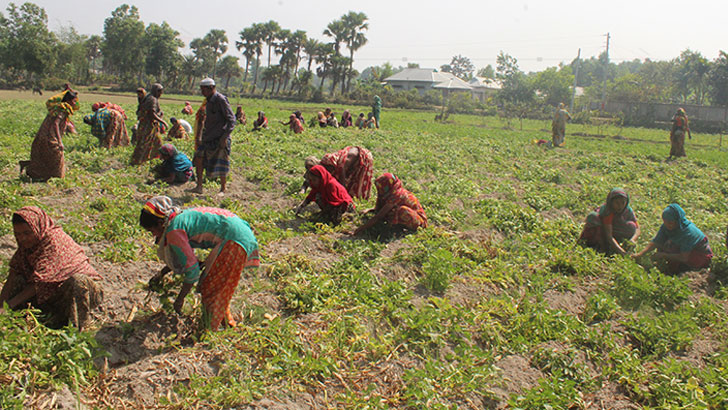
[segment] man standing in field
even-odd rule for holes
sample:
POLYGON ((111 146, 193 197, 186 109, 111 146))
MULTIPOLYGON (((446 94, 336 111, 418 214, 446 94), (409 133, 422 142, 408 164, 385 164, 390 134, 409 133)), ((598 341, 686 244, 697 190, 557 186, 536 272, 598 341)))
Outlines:
POLYGON ((566 121, 571 119, 571 117, 567 110, 565 110, 563 103, 559 103, 558 108, 554 115, 552 123, 552 143, 554 147, 558 147, 564 145, 565 135, 565 127, 566 121))
POLYGON ((216 91, 214 79, 206 78, 200 82, 201 93, 206 99, 206 117, 203 130, 196 144, 197 148, 194 155, 194 164, 196 168, 197 185, 192 192, 203 193, 203 170, 206 170, 208 178, 220 178, 220 195, 223 195, 226 189, 226 179, 230 168, 231 134, 235 126, 236 119, 226 96, 216 91))

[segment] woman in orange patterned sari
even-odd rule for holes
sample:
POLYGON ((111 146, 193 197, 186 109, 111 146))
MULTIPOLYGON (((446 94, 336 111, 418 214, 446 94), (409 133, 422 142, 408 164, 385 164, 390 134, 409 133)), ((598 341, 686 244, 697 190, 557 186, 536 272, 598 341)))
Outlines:
POLYGON ((370 197, 371 183, 373 172, 373 158, 371 152, 363 147, 353 146, 349 146, 337 152, 327 154, 320 160, 320 165, 324 166, 346 189, 350 196, 362 199, 367 199, 370 197))
POLYGON ((62 138, 66 131, 70 116, 79 109, 78 94, 70 89, 47 100, 46 105, 48 113, 35 137, 31 147, 30 160, 19 161, 21 175, 24 169, 28 176, 35 180, 45 181, 52 177, 63 178, 65 173, 64 147, 62 138))
POLYGON ((375 208, 365 211, 365 213, 372 212, 376 212, 376 214, 364 224, 352 232, 355 236, 381 222, 385 222, 390 228, 399 229, 405 229, 414 231, 421 227, 423 228, 427 226, 427 218, 423 208, 416 197, 410 192, 403 188, 401 181, 391 173, 385 173, 376 179, 375 183, 378 194, 375 208))
POLYGON ((205 98, 197 111, 195 116, 194 133, 194 141, 195 153, 197 150, 201 140, 205 122, 206 118, 206 109, 207 99, 205 98))
POLYGON ((159 149, 161 145, 161 125, 168 129, 168 124, 162 119, 163 113, 159 105, 158 98, 163 94, 163 88, 161 84, 154 84, 149 94, 144 97, 139 105, 137 112, 139 122, 136 134, 136 145, 131 160, 131 165, 139 165, 153 158, 159 158, 159 149))

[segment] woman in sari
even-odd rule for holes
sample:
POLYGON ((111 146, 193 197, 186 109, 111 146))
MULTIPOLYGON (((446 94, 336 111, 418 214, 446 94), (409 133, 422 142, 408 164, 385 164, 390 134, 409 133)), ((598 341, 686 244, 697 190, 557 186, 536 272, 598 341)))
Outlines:
POLYGON ((290 129, 294 134, 298 134, 303 132, 304 129, 302 124, 296 116, 295 114, 291 114, 289 117, 289 121, 287 122, 281 122, 282 125, 288 125, 290 129))
POLYGON ((349 110, 345 110, 342 114, 341 120, 339 125, 344 128, 346 128, 352 126, 352 117, 349 110))
POLYGON ((151 92, 145 96, 139 105, 137 112, 139 122, 136 134, 136 143, 134 151, 131 158, 131 165, 139 165, 153 158, 158 158, 159 154, 158 151, 161 144, 161 140, 162 128, 168 128, 167 123, 162 119, 163 113, 159 105, 159 98, 163 92, 163 88, 161 84, 155 83, 152 87, 151 92))
POLYGON ((83 122, 91 126, 91 133, 99 139, 100 146, 106 148, 129 145, 129 138, 123 115, 117 110, 106 107, 96 108, 95 113, 84 116, 83 122))
POLYGON ((181 112, 185 115, 191 115, 193 112, 193 108, 189 101, 185 101, 185 105, 182 110, 181 112))
POLYGON ((238 105, 235 114, 236 120, 242 125, 246 125, 247 123, 247 118, 245 113, 243 110, 241 105, 238 105))
POLYGON ((207 99, 205 98, 196 113, 195 118, 194 133, 195 139, 194 144, 195 150, 196 152, 201 141, 202 135, 204 130, 204 126, 206 118, 206 109, 207 99))
POLYGON ((373 173, 373 158, 371 152, 363 147, 353 146, 349 146, 337 152, 324 155, 320 162, 346 189, 350 196, 362 199, 368 199, 370 195, 371 185, 371 181, 373 173))
POLYGON ((186 129, 181 121, 173 117, 170 120, 171 126, 167 135, 167 140, 178 139, 187 139, 188 135, 186 129))
POLYGON ((159 149, 161 158, 163 162, 155 168, 155 172, 158 178, 170 184, 182 184, 187 182, 194 174, 193 165, 189 158, 183 153, 179 152, 173 144, 164 144, 159 149))
POLYGON ((640 229, 633 211, 629 204, 629 196, 625 191, 619 188, 614 188, 609 193, 604 204, 599 208, 587 216, 585 226, 580 237, 580 241, 587 246, 608 254, 615 252, 624 256, 627 252, 620 242, 626 241, 633 246, 640 234, 640 229))
POLYGON ((252 131, 256 131, 260 130, 264 128, 267 129, 268 125, 268 120, 263 111, 259 111, 256 119, 253 123, 253 127, 252 131))
POLYGON ((656 235, 643 250, 632 255, 636 260, 654 249, 658 249, 653 258, 666 260, 668 273, 675 274, 689 270, 698 270, 710 266, 713 254, 705 234, 686 218, 685 211, 677 204, 673 204, 667 206, 662 214, 663 223, 656 235))
POLYGON ((682 157, 686 156, 684 145, 686 132, 689 138, 691 138, 691 133, 689 127, 689 121, 685 111, 683 108, 679 108, 672 119, 672 126, 670 136, 671 148, 669 156, 670 158, 675 157, 682 157))
POLYGON ((295 210, 296 216, 311 202, 315 201, 321 210, 321 214, 323 218, 336 224, 340 223, 344 213, 353 211, 354 208, 352 199, 343 186, 321 165, 315 165, 307 173, 308 182, 311 188, 311 192, 295 210))
POLYGON ((365 213, 374 212, 376 214, 352 233, 356 235, 380 223, 384 223, 390 228, 394 230, 408 230, 415 231, 419 228, 427 227, 427 218, 424 210, 417 198, 409 191, 403 188, 401 181, 391 173, 385 173, 376 179, 375 184, 377 191, 377 200, 375 208, 365 211, 365 213))
POLYGON ((317 122, 320 128, 321 126, 322 128, 327 126, 327 119, 326 115, 322 112, 318 112, 317 115, 317 122))
POLYGON ((45 181, 52 177, 63 178, 65 173, 64 146, 62 140, 67 128, 70 116, 79 109, 78 94, 70 89, 48 99, 46 105, 48 112, 33 141, 30 154, 30 160, 24 160, 19 162, 21 175, 24 169, 28 176, 35 180, 45 181))
POLYGON ((48 327, 62 328, 70 322, 81 331, 88 323, 90 311, 101 303, 102 291, 93 279, 102 279, 91 265, 82 248, 69 236, 40 208, 33 206, 20 208, 12 217, 13 229, 18 246, 17 250, 10 260, 8 277, 0 293, 0 313, 4 302, 12 309, 21 309, 28 305, 38 309, 48 316, 48 327))
POLYGON ((183 210, 173 206, 172 200, 164 196, 159 196, 151 199, 144 205, 140 215, 140 225, 153 234, 158 245, 158 256, 167 265, 149 280, 150 285, 157 283, 170 271, 183 276, 183 285, 174 303, 174 308, 177 313, 181 313, 185 298, 196 282, 198 291, 201 295, 204 321, 213 330, 217 330, 223 322, 229 326, 236 326, 230 310, 230 302, 244 268, 255 268, 259 266, 259 258, 257 241, 248 223, 229 211, 222 209, 206 207, 200 207, 183 210), (212 249, 204 261, 199 261, 193 249, 212 249))

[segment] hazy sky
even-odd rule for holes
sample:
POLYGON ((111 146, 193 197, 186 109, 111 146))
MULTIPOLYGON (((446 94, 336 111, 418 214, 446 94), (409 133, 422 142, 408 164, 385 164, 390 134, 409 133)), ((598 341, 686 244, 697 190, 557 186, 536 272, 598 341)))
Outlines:
MULTIPOLYGON (((715 59, 721 49, 728 50, 728 2, 719 0, 667 1, 621 0, 596 2, 591 0, 539 1, 378 0, 362 1, 285 0, 235 1, 213 0, 192 1, 148 0, 127 3, 136 5, 145 24, 166 21, 179 32, 186 45, 194 38, 204 36, 211 28, 224 29, 230 41, 228 54, 240 55, 233 45, 242 29, 256 22, 276 21, 284 28, 305 30, 309 36, 328 41, 321 33, 328 23, 351 10, 365 12, 369 19, 368 43, 355 54, 355 67, 360 70, 389 61, 396 67, 410 62, 419 63, 421 67, 435 68, 450 62, 452 55, 461 54, 471 59, 477 69, 492 64, 501 50, 516 57, 523 71, 536 71, 573 60, 581 47, 583 57, 597 56, 606 47, 606 32, 610 33, 610 58, 616 62, 635 59, 669 60, 687 48, 699 51, 710 60, 715 59)), ((123 2, 103 0, 88 1, 72 0, 38 0, 34 2, 47 10, 51 31, 72 24, 81 34, 102 34, 104 21, 123 2)), ((10 1, 0 0, 3 15, 10 1)))

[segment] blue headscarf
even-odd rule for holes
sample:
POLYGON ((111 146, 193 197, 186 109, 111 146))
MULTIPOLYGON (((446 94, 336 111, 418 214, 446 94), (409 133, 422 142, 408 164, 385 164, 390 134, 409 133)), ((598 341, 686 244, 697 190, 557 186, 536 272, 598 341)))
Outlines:
POLYGON ((668 230, 663 223, 657 234, 653 239, 652 242, 658 245, 662 245, 669 240, 680 248, 680 252, 689 252, 706 237, 704 233, 686 218, 686 213, 679 205, 674 203, 667 206, 661 215, 664 220, 677 222, 678 226, 672 230, 668 230))
POLYGON ((184 172, 190 169, 193 165, 189 158, 184 154, 177 151, 175 147, 171 144, 165 144, 160 147, 159 151, 163 154, 169 158, 163 161, 163 167, 168 169, 174 172, 184 172))

